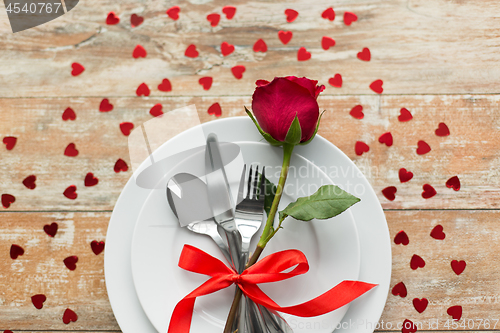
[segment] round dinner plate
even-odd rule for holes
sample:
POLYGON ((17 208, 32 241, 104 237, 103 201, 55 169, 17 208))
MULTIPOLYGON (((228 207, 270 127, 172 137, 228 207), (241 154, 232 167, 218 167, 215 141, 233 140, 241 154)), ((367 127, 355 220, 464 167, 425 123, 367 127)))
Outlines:
MULTIPOLYGON (((324 322, 322 317, 316 317, 310 322, 302 322, 302 318, 292 317, 286 319, 294 330, 314 331, 318 328, 330 331, 370 332, 374 330, 382 312, 388 294, 391 271, 391 256, 389 232, 383 211, 377 198, 370 185, 351 160, 331 143, 318 136, 309 145, 296 147, 294 153, 317 166, 330 179, 329 183, 334 183, 362 200, 349 209, 358 232, 360 258, 358 280, 378 284, 376 288, 352 302, 342 319, 335 327, 328 327, 332 322, 324 322)), ((138 186, 132 176, 121 194, 117 202, 109 223, 105 256, 105 274, 107 290, 116 319, 124 333, 140 332, 151 333, 157 332, 144 311, 137 295, 132 276, 132 255, 131 246, 135 228, 144 206, 154 191, 138 186)), ((262 142, 262 138, 248 117, 237 117, 218 120, 200 125, 204 131, 218 133, 220 142, 262 142)), ((190 239, 196 239, 190 243, 205 248, 213 255, 218 255, 217 248, 201 235, 189 235, 187 230, 183 230, 176 226, 176 233, 183 234, 190 239)), ((166 142, 166 144, 181 144, 181 134, 166 142)), ((280 303, 279 297, 282 293, 273 294, 269 287, 266 291, 280 303)), ((196 280, 196 274, 184 272, 180 274, 190 274, 193 283, 204 280, 196 280)), ((213 294, 204 298, 222 297, 226 291, 219 291, 220 295, 213 294)), ((185 295, 180 293, 174 297, 176 302, 185 295)), ((309 260, 314 262, 315 257, 306 253, 309 260)), ((280 234, 273 240, 278 246, 280 234)), ((171 260, 178 260, 178 255, 171 255, 171 260)), ((335 225, 333 221, 319 221, 335 225)), ((285 231, 280 231, 283 238, 286 233, 286 224, 285 231)), ((297 297, 307 297, 297 292, 297 297)), ((170 246, 176 246, 174 241, 170 246)))

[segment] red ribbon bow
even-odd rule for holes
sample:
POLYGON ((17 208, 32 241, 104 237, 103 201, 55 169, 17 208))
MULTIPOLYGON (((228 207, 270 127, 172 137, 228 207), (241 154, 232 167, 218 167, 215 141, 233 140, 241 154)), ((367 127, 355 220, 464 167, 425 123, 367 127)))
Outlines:
POLYGON ((302 317, 309 317, 318 316, 335 310, 347 304, 376 286, 376 285, 358 281, 343 281, 325 293, 309 301, 293 306, 281 307, 265 294, 256 284, 274 282, 290 278, 307 272, 309 268, 305 255, 300 250, 287 250, 270 254, 239 274, 219 260, 197 248, 185 244, 179 260, 179 267, 189 271, 207 275, 212 277, 182 299, 175 307, 169 325, 168 333, 189 333, 196 297, 206 295, 228 287, 234 283, 238 285, 242 292, 256 303, 260 304, 270 309, 302 317), (285 273, 283 271, 296 266, 292 271, 285 273))

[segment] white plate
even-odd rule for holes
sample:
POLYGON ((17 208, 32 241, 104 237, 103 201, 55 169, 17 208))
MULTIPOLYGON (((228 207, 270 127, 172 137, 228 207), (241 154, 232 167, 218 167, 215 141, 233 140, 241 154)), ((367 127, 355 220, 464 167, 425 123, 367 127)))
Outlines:
MULTIPOLYGON (((295 148, 295 152, 311 161, 324 170, 334 183, 361 198, 361 202, 355 205, 350 209, 359 233, 360 253, 361 258, 359 280, 379 284, 378 287, 353 302, 337 328, 338 332, 347 331, 359 333, 372 332, 379 319, 385 304, 389 288, 391 269, 390 239, 386 220, 379 202, 370 185, 351 160, 327 140, 317 136, 310 145, 295 148)), ((140 212, 151 191, 135 185, 135 180, 132 176, 118 199, 111 217, 107 235, 105 257, 105 273, 107 290, 116 319, 124 333, 140 332, 153 333, 157 331, 148 319, 141 306, 134 287, 131 269, 131 245, 134 228, 140 212)), ((215 121, 201 125, 206 132, 225 133, 219 139, 223 141, 242 141, 259 142, 263 140, 248 117, 238 117, 215 121)), ((294 317, 288 320, 293 329, 305 329, 294 317)), ((315 327, 325 324, 319 320, 308 331, 315 331, 315 327)), ((175 137, 170 141, 175 142, 179 137, 175 137)), ((334 327, 327 327, 333 331, 334 327)))
MULTIPOLYGON (((180 228, 178 221, 168 207, 164 189, 156 187, 147 198, 139 215, 132 242, 132 272, 138 297, 147 316, 159 332, 167 331, 171 314, 177 302, 207 280, 207 276, 202 276, 184 271, 176 266, 184 244, 194 245, 224 261, 223 257, 215 244, 209 237, 195 234, 184 228, 180 228)), ((261 288, 280 305, 289 306, 301 303, 314 298, 344 280, 357 280, 359 273, 360 253, 356 227, 351 213, 347 211, 332 219, 321 221, 302 222, 289 218, 283 223, 284 227, 269 244, 262 255, 293 248, 301 250, 307 257, 310 267, 309 273, 278 283, 262 284, 261 288)), ((273 147, 266 143, 232 141, 240 146, 242 158, 237 158, 225 167, 235 201, 243 163, 267 166, 267 178, 274 183, 278 181, 282 158, 282 149, 273 147)), ((317 167, 295 153, 292 159, 284 194, 280 203, 280 210, 299 197, 312 194, 323 185, 331 184, 331 180, 317 167)), ((234 293, 234 287, 197 299, 190 332, 217 333, 222 331, 234 293)), ((347 305, 335 311, 315 318, 301 318, 283 314, 286 320, 294 319, 297 323, 296 333, 307 333, 316 322, 320 321, 325 324, 315 330, 319 333, 329 333, 341 320, 348 309, 347 305)), ((174 175, 180 172, 187 172, 203 178, 205 159, 202 149, 170 169, 159 182, 164 184, 174 175)), ((167 144, 159 148, 158 154, 170 148, 167 144)), ((256 235, 252 247, 254 249, 258 239, 256 235)), ((224 133, 215 133, 220 137, 224 137, 224 133)), ((193 201, 193 210, 197 203, 193 201)))

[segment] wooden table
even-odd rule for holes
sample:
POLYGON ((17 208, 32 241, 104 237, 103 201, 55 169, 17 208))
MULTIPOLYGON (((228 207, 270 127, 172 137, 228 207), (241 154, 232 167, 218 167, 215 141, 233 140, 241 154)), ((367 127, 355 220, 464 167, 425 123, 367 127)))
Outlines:
POLYGON ((190 2, 82 0, 71 12, 45 25, 15 34, 9 33, 5 12, 0 8, 0 123, 0 136, 18 138, 13 150, 0 147, 0 194, 12 194, 16 201, 2 209, 0 229, 0 330, 31 332, 111 332, 120 330, 110 307, 104 282, 103 253, 95 255, 91 248, 91 241, 105 241, 108 222, 116 200, 132 172, 114 172, 117 159, 130 163, 126 138, 118 124, 131 121, 136 127, 151 118, 150 109, 159 102, 165 112, 194 103, 204 123, 218 118, 206 112, 216 102, 220 103, 223 118, 244 115, 243 105, 250 106, 255 80, 287 75, 308 76, 328 86, 319 99, 321 108, 326 110, 319 133, 340 148, 365 172, 385 210, 392 240, 401 229, 410 237, 408 246, 392 242, 393 264, 391 288, 403 281, 407 289, 406 298, 389 294, 379 331, 401 331, 396 327, 406 319, 422 324, 418 331, 454 329, 445 325, 450 318, 448 308, 459 305, 464 310, 457 329, 470 332, 500 330, 499 240, 500 236, 500 100, 499 89, 500 66, 500 3, 495 0, 422 0, 280 1, 190 2), (425 259, 426 267, 412 270, 409 263, 414 253, 425 259), (78 315, 78 321, 65 325, 61 318, 68 307, 78 315), (419 314, 412 303, 413 298, 428 298, 427 309, 419 314), (441 225, 447 237, 442 241, 429 236, 435 225, 441 225), (422 185, 431 184, 438 193, 428 200, 422 197, 422 185), (414 173, 410 182, 401 183, 397 175, 401 167, 414 173), (432 150, 423 156, 415 153, 419 139, 428 143, 432 150), (30 297, 43 293, 47 298, 41 310, 35 308, 30 297), (64 266, 63 258, 78 255, 77 268, 73 271, 64 266), (446 181, 456 175, 462 184, 459 192, 445 186, 446 181), (357 140, 369 144, 370 151, 359 156, 354 152, 357 140), (451 261, 466 261, 466 269, 459 276, 452 270, 451 261), (395 143, 389 147, 377 141, 384 132, 391 132, 395 143), (134 59, 131 54, 138 43, 146 49, 148 57, 134 59), (234 53, 222 57, 219 47, 223 41, 235 46, 234 53), (236 15, 229 21, 221 11, 226 4, 237 7, 236 15), (358 20, 347 27, 342 20, 345 11, 356 13, 358 20), (62 194, 69 185, 76 185, 78 197, 73 201, 62 194), (397 186, 395 201, 383 197, 382 188, 397 186), (364 119, 355 119, 349 112, 355 105, 363 105, 364 119), (451 135, 440 137, 434 133, 441 121, 448 126, 451 135), (377 94, 369 88, 370 82, 383 79, 383 94, 377 94), (278 31, 292 31, 293 37, 286 46, 279 40, 278 31), (136 89, 145 82, 151 90, 150 97, 136 96, 136 89), (14 260, 9 254, 12 244, 20 245, 25 253, 14 260), (332 21, 322 18, 322 11, 333 5, 337 17, 332 21), (325 51, 321 45, 323 35, 334 38, 336 45, 325 51), (195 44, 200 55, 194 59, 183 55, 190 44, 195 44), (217 26, 212 27, 205 17, 211 13, 223 14, 217 26), (356 54, 366 47, 371 51, 371 61, 359 61, 356 54), (120 24, 106 25, 106 17, 111 10, 120 17, 120 24), (261 37, 267 45, 267 52, 253 52, 253 45, 261 37), (207 76, 214 77, 210 90, 204 90, 197 80, 207 76), (410 111, 414 119, 404 123, 398 120, 402 107, 410 111), (178 20, 171 19, 165 12, 177 4, 181 9, 178 20), (99 112, 99 105, 105 97, 115 107, 109 112, 99 112), (132 29, 129 18, 135 13, 145 18, 142 24, 132 29), (84 186, 84 179, 89 172, 99 179, 97 186, 84 186), (246 68, 242 78, 237 80, 230 69, 240 64, 246 68), (76 112, 76 120, 62 120, 62 114, 69 106, 76 112), (295 9, 300 15, 292 22, 287 22, 284 9, 295 9), (300 46, 312 54, 308 61, 296 60, 300 46), (32 190, 23 185, 24 178, 36 175, 36 188, 32 190), (344 78, 341 89, 328 83, 338 72, 344 78), (173 90, 164 93, 156 87, 165 79, 169 79, 173 90), (73 157, 63 155, 69 143, 74 143, 79 153, 73 157), (80 63, 86 70, 76 77, 71 74, 73 63, 80 63), (44 226, 58 223, 55 238, 44 232, 44 226))

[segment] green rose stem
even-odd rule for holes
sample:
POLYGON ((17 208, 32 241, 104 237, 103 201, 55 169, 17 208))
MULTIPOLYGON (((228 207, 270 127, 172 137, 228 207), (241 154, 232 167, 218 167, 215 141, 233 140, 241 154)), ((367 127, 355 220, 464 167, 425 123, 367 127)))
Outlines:
MULTIPOLYGON (((262 252, 269 241, 281 227, 282 220, 279 221, 278 227, 274 230, 274 222, 280 200, 283 193, 284 186, 288 174, 291 156, 295 145, 284 143, 283 146, 283 160, 281 172, 274 199, 262 234, 255 250, 245 267, 245 269, 256 263, 262 252)), ((242 294, 241 289, 237 288, 237 290, 230 309, 223 333, 231 333, 231 326, 235 319, 242 294)))

